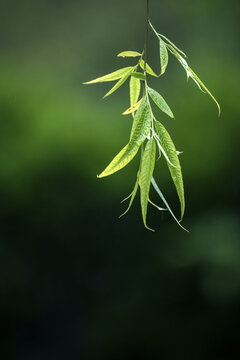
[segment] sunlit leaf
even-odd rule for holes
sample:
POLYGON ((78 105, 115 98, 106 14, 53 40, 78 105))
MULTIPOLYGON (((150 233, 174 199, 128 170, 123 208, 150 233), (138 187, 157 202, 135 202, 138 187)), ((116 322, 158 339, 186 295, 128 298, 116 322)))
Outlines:
POLYGON ((154 231, 147 226, 146 222, 147 210, 149 199, 149 193, 155 162, 156 148, 155 141, 152 137, 151 139, 147 141, 143 155, 141 163, 140 178, 139 180, 141 193, 141 205, 143 222, 146 228, 152 231, 154 231))
POLYGON ((129 108, 125 111, 121 114, 123 115, 127 115, 135 112, 139 107, 142 101, 142 99, 140 99, 136 104, 129 108))
POLYGON ((134 51, 125 51, 120 53, 116 56, 121 57, 137 57, 143 55, 138 52, 134 51))
POLYGON ((151 124, 151 116, 150 111, 146 103, 146 97, 142 102, 135 116, 132 129, 131 136, 129 143, 122 149, 118 155, 116 155, 109 165, 106 168, 98 177, 103 177, 108 176, 118 171, 127 165, 134 157, 137 153, 139 148, 143 142, 146 138, 149 132, 151 124), (141 105, 144 103, 144 106, 141 105))
POLYGON ((152 117, 151 118, 151 113, 148 105, 146 96, 145 96, 142 101, 134 117, 133 123, 130 136, 130 142, 138 142, 140 146, 143 141, 144 141, 148 134, 150 129, 152 117))
POLYGON ((152 176, 151 182, 154 188, 160 197, 163 202, 166 206, 172 216, 177 223, 184 231, 189 232, 188 230, 183 227, 177 219, 170 207, 164 196, 158 186, 156 182, 152 176))
MULTIPOLYGON (((151 75, 155 77, 158 77, 148 64, 146 62, 146 72, 151 75)), ((140 65, 143 70, 144 70, 144 61, 142 58, 140 61, 140 65)))
POLYGON ((174 118, 174 116, 170 108, 164 99, 158 92, 153 89, 148 87, 148 92, 152 99, 155 103, 160 109, 161 110, 165 113, 172 118, 174 118))
POLYGON ((170 44, 179 52, 185 57, 187 57, 185 53, 181 50, 172 42, 165 36, 161 34, 159 34, 160 36, 169 42, 169 44, 170 44))
POLYGON ((88 82, 83 83, 86 84, 90 84, 102 82, 107 82, 117 80, 121 78, 127 74, 127 73, 131 72, 131 69, 133 72, 134 67, 125 67, 116 71, 101 77, 95 79, 88 82))
POLYGON ((140 80, 136 78, 131 76, 129 84, 130 98, 130 105, 131 107, 136 104, 139 98, 141 88, 141 84, 140 80))
POLYGON ((168 51, 164 42, 160 39, 159 43, 160 49, 160 55, 161 71, 161 75, 163 75, 166 70, 168 63, 168 51))
POLYGON ((111 89, 103 98, 105 98, 110 95, 114 92, 120 87, 123 85, 130 75, 131 74, 131 70, 127 73, 126 74, 126 75, 121 78, 111 89))
POLYGON ((170 136, 167 131, 164 127, 160 122, 156 121, 155 126, 159 140, 162 146, 171 162, 174 166, 170 165, 172 164, 167 163, 172 179, 176 188, 181 206, 181 219, 183 218, 185 207, 184 188, 181 167, 175 146, 170 136))

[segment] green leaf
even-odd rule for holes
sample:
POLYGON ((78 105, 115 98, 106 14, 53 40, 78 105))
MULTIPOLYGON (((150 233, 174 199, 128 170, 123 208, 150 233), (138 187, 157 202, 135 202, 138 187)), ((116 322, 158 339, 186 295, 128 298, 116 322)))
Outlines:
POLYGON ((172 118, 174 118, 174 116, 171 110, 168 105, 164 99, 158 92, 153 89, 149 87, 148 88, 148 92, 152 99, 155 103, 160 109, 161 110, 165 113, 172 118))
MULTIPOLYGON (((155 77, 158 77, 148 64, 146 64, 146 72, 151 75, 155 77)), ((144 70, 144 61, 142 58, 140 61, 140 65, 143 70, 144 70)))
MULTIPOLYGON (((187 57, 185 53, 181 50, 173 43, 165 36, 161 34, 159 34, 159 35, 169 42, 172 46, 173 47, 185 57, 187 57)), ((169 46, 168 43, 167 46, 169 46)))
POLYGON ((189 231, 182 226, 175 216, 170 207, 161 191, 158 186, 156 182, 152 176, 151 182, 154 188, 160 197, 161 199, 164 203, 172 216, 177 223, 184 231, 189 232, 189 231))
POLYGON ((103 98, 105 98, 110 95, 114 92, 121 86, 124 84, 130 75, 132 71, 131 69, 127 74, 120 79, 111 89, 103 98))
POLYGON ((161 71, 161 75, 163 75, 166 70, 168 63, 168 51, 166 46, 164 42, 160 39, 159 41, 160 49, 160 55, 161 71))
POLYGON ((101 178, 112 174, 118 171, 127 165, 134 157, 137 153, 139 148, 148 135, 151 125, 151 120, 152 120, 151 116, 150 111, 146 103, 146 97, 142 102, 134 118, 131 136, 129 143, 122 149, 118 155, 116 155, 109 165, 106 168, 98 177, 101 178), (146 106, 141 106, 143 102, 146 106))
POLYGON ((160 143, 167 155, 171 162, 174 166, 173 166, 167 162, 168 167, 173 181, 176 188, 181 206, 181 219, 183 218, 185 207, 184 188, 181 167, 175 146, 170 136, 167 131, 164 127, 160 122, 156 121, 155 124, 156 130, 160 143))
POLYGON ((145 96, 142 101, 134 117, 130 137, 130 143, 133 142, 137 142, 139 146, 140 146, 143 141, 144 141, 148 134, 151 126, 151 122, 152 118, 150 110, 148 105, 146 96, 145 96))
POLYGON ((216 104, 218 108, 219 116, 220 116, 221 111, 220 106, 216 99, 215 98, 204 84, 200 79, 193 71, 190 67, 188 67, 188 71, 191 78, 197 83, 198 83, 199 87, 205 90, 208 94, 214 101, 216 104))
POLYGON ((125 51, 120 53, 116 56, 121 57, 137 57, 143 55, 138 52, 134 51, 125 51))
POLYGON ((130 95, 130 105, 131 107, 136 104, 139 98, 141 87, 141 83, 139 79, 131 76, 130 81, 129 87, 130 95))
POLYGON ((138 182, 138 176, 137 174, 137 179, 133 190, 129 197, 123 200, 127 200, 130 196, 131 197, 128 208, 127 209, 119 218, 120 218, 126 214, 130 209, 134 200, 135 197, 137 193, 139 183, 138 182))
POLYGON ((130 74, 132 75, 130 76, 137 78, 141 80, 146 80, 146 76, 142 73, 138 72, 134 72, 130 74))
POLYGON ((133 67, 125 67, 106 75, 93 80, 88 82, 83 83, 86 84, 90 84, 102 82, 105 82, 117 80, 121 78, 127 74, 129 72, 135 68, 133 67))
POLYGON ((140 178, 139 180, 141 193, 141 205, 143 222, 146 228, 152 231, 154 231, 147 226, 146 222, 147 210, 149 199, 149 193, 151 182, 152 177, 154 169, 155 163, 156 148, 155 141, 152 137, 146 144, 141 163, 140 178))

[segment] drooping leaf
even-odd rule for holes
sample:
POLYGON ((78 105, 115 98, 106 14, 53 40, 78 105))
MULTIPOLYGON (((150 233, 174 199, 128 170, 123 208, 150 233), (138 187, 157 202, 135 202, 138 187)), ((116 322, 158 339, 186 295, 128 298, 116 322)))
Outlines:
POLYGON ((184 188, 181 167, 175 146, 169 134, 162 124, 156 120, 155 125, 157 134, 160 142, 167 155, 171 162, 174 166, 173 166, 167 162, 168 167, 173 181, 176 188, 181 206, 181 219, 183 218, 185 207, 184 188))
POLYGON ((142 101, 142 99, 140 99, 136 104, 132 106, 122 113, 122 115, 127 115, 135 112, 139 107, 142 101))
POLYGON ((143 100, 134 118, 131 136, 129 143, 122 149, 118 155, 116 155, 109 165, 106 168, 98 177, 103 177, 108 176, 118 171, 127 165, 134 157, 137 153, 139 148, 143 142, 146 138, 149 132, 151 124, 151 116, 150 111, 146 103, 146 97, 145 99, 145 105, 141 107, 143 100))
POLYGON ((139 98, 141 88, 141 84, 140 80, 136 78, 131 76, 129 84, 130 98, 130 106, 132 106, 136 104, 139 98))
POLYGON ((130 137, 130 142, 137 142, 140 146, 143 141, 144 141, 148 134, 150 129, 152 117, 151 118, 151 113, 148 105, 146 96, 145 96, 142 101, 134 117, 130 137))
POLYGON ((110 95, 114 92, 120 87, 123 85, 130 75, 131 74, 131 70, 127 73, 126 74, 126 75, 121 78, 111 89, 103 98, 105 98, 110 95))
POLYGON ((149 87, 148 88, 148 92, 152 99, 155 103, 160 109, 161 110, 165 113, 172 118, 174 118, 174 116, 170 108, 164 99, 158 92, 153 89, 149 87))
POLYGON ((138 176, 137 174, 137 179, 133 190, 129 197, 127 198, 131 197, 128 207, 125 212, 121 215, 118 217, 120 218, 126 214, 130 209, 134 200, 135 197, 137 193, 139 183, 138 185, 138 176))
POLYGON ((134 72, 130 74, 132 75, 130 76, 137 78, 141 80, 146 80, 146 76, 142 73, 138 72, 134 72))
MULTIPOLYGON (((149 65, 146 63, 146 72, 151 75, 155 77, 158 77, 149 65)), ((144 61, 142 58, 140 61, 140 65, 143 70, 144 70, 144 61)))
POLYGON ((134 51, 125 51, 120 53, 116 56, 121 57, 137 57, 143 55, 138 52, 134 51))
POLYGON ((166 46, 164 42, 160 39, 159 41, 160 51, 160 57, 161 71, 161 75, 163 75, 166 70, 168 63, 168 51, 166 46))
POLYGON ((179 52, 185 57, 187 57, 185 53, 181 50, 172 42, 165 36, 161 34, 159 34, 160 36, 169 42, 169 44, 170 44, 179 52))
POLYGON ((221 111, 220 106, 216 99, 215 98, 204 84, 200 79, 193 71, 191 68, 188 68, 189 73, 191 78, 196 82, 198 83, 200 87, 207 92, 209 96, 213 99, 217 106, 218 107, 219 115, 220 116, 221 111))
POLYGON ((125 67, 118 70, 106 75, 95 79, 88 82, 83 83, 86 84, 90 84, 104 82, 114 81, 119 79, 126 75, 126 74, 132 70, 133 72, 134 67, 125 67))
POLYGON ((172 211, 164 196, 158 186, 156 182, 152 176, 151 182, 154 188, 160 197, 161 199, 164 203, 172 216, 177 223, 184 231, 189 232, 188 230, 183 227, 177 219, 173 212, 172 211))
POLYGON ((155 141, 153 138, 149 138, 151 139, 147 141, 143 155, 141 163, 140 178, 139 180, 141 193, 141 205, 143 222, 146 228, 152 231, 154 231, 147 226, 146 222, 147 210, 149 199, 149 194, 150 186, 154 168, 155 162, 156 148, 155 141))

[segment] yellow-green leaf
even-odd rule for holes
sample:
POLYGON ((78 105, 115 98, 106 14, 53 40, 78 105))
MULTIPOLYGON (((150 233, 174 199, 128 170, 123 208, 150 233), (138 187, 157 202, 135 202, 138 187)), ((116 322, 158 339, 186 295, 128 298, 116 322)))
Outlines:
MULTIPOLYGON (((158 77, 149 65, 146 63, 146 72, 151 75, 155 77, 158 77)), ((143 70, 144 70, 144 61, 142 58, 140 61, 140 65, 143 70)))
POLYGON ((172 166, 168 161, 167 163, 172 179, 176 188, 181 206, 181 219, 183 218, 185 207, 184 188, 181 167, 175 146, 169 134, 162 124, 156 120, 155 124, 156 130, 160 143, 167 155, 171 162, 174 166, 172 166))
POLYGON ((88 82, 83 83, 86 84, 90 84, 103 82, 114 81, 119 79, 126 75, 129 72, 135 68, 133 67, 125 67, 118 70, 106 75, 95 79, 88 82))
POLYGON ((124 84, 130 75, 132 71, 133 70, 129 70, 126 74, 126 75, 121 78, 111 89, 103 98, 105 98, 110 95, 114 92, 121 86, 124 84))
POLYGON ((168 63, 168 51, 166 46, 164 42, 160 39, 159 46, 160 44, 160 57, 161 71, 161 75, 163 75, 166 70, 168 63))
POLYGON ((127 115, 135 112, 139 107, 142 101, 142 100, 141 98, 138 102, 123 112, 122 115, 127 115))
POLYGON ((146 223, 147 211, 147 210, 149 199, 149 192, 153 173, 155 164, 156 146, 155 141, 152 137, 146 144, 141 163, 140 177, 139 179, 141 194, 141 205, 143 222, 146 228, 153 231, 155 231, 149 228, 148 227, 146 223))
POLYGON ((134 51, 125 51, 120 53, 116 56, 121 57, 137 57, 142 55, 138 52, 134 51))
POLYGON ((140 93, 141 88, 141 84, 140 80, 136 78, 131 76, 129 85, 130 97, 130 106, 132 106, 137 103, 140 93))
POLYGON ((151 124, 151 116, 150 111, 145 101, 145 105, 141 109, 142 102, 134 118, 133 126, 134 126, 131 133, 131 137, 129 142, 111 162, 106 168, 98 177, 103 177, 108 176, 120 170, 128 164, 134 157, 137 153, 139 148, 143 142, 146 138, 149 132, 151 124))
POLYGON ((131 207, 137 192, 139 183, 138 184, 139 179, 138 181, 138 176, 137 174, 137 179, 133 190, 129 197, 123 200, 127 200, 130 197, 131 198, 129 203, 128 207, 125 212, 121 215, 120 215, 119 219, 120 218, 126 214, 130 209, 131 207))
POLYGON ((148 87, 148 92, 152 99, 155 103, 160 109, 161 110, 165 113, 172 118, 174 118, 174 116, 170 108, 164 99, 158 92, 153 89, 148 87))

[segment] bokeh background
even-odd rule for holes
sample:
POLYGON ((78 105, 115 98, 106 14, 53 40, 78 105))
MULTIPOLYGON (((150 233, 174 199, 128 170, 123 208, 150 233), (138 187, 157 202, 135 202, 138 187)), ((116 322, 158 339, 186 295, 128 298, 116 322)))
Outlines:
MULTIPOLYGON (((158 117, 170 131, 178 150, 182 150, 181 160, 184 176, 187 208, 183 223, 190 231, 189 235, 182 231, 168 214, 149 208, 148 223, 158 231, 151 233, 143 228, 138 198, 126 218, 117 219, 127 206, 119 203, 133 189, 139 158, 116 175, 100 180, 95 177, 127 142, 132 118, 120 115, 129 105, 127 84, 109 98, 101 99, 112 84, 81 85, 86 81, 132 63, 132 60, 117 58, 116 54, 124 50, 142 50, 145 30, 145 1, 75 0, 0 0, 0 268, 0 306, 2 359, 26 360, 79 359, 99 360, 144 358, 151 359, 229 359, 239 357, 240 295, 239 149, 240 112, 239 89, 239 26, 240 6, 238 0, 165 1, 151 0, 151 18, 155 27, 187 52, 191 66, 214 94, 222 106, 222 116, 218 118, 215 103, 191 82, 187 83, 184 71, 174 58, 170 59, 168 71, 162 79, 153 79, 151 83, 167 100, 176 116, 174 122, 156 110, 158 117)), ((178 200, 164 161, 160 160, 155 175, 162 190, 175 212, 179 215, 178 200)), ((158 42, 151 34, 149 40, 149 63, 158 72, 158 42)), ((158 202, 153 192, 152 198, 158 202)))

